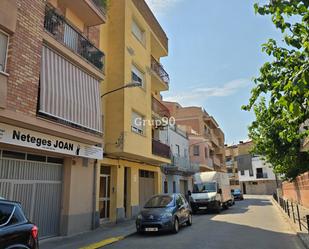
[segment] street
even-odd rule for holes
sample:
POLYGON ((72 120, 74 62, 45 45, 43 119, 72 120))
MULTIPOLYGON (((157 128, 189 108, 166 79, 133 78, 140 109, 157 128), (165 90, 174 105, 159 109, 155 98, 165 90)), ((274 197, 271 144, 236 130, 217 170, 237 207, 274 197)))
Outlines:
POLYGON ((220 215, 200 213, 194 216, 192 227, 183 227, 178 234, 150 234, 142 235, 136 234, 116 243, 103 247, 109 249, 138 249, 140 248, 151 249, 192 248, 197 249, 227 249, 231 248, 238 249, 266 249, 270 248, 275 249, 303 249, 305 248, 278 210, 272 203, 269 197, 263 196, 259 197, 255 196, 247 196, 244 201, 237 201, 235 205, 228 210, 222 211, 220 215))

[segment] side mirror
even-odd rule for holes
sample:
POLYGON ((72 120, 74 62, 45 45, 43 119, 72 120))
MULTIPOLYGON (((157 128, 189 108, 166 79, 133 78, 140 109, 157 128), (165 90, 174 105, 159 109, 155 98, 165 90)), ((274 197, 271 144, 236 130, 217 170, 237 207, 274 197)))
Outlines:
POLYGON ((190 190, 188 190, 188 196, 191 196, 192 194, 190 190))
POLYGON ((222 194, 222 189, 220 187, 218 190, 218 194, 222 194))

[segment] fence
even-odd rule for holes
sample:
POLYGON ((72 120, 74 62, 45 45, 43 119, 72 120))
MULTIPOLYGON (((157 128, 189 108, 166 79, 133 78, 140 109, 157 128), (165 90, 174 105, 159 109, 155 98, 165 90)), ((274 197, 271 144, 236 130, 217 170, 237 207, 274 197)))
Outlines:
POLYGON ((294 223, 298 225, 300 231, 307 231, 309 234, 309 210, 298 204, 288 200, 282 198, 277 196, 275 193, 273 196, 276 201, 289 217, 289 218, 293 220, 294 223))

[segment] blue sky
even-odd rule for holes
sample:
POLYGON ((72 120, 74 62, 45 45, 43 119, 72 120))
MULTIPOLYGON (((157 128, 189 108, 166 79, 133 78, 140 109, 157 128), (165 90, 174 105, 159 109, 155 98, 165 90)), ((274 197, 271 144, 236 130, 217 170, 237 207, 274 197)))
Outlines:
POLYGON ((253 119, 253 114, 240 110, 241 105, 246 104, 250 95, 250 90, 253 86, 252 78, 258 75, 259 68, 265 61, 270 60, 261 52, 261 44, 267 41, 267 39, 273 37, 279 40, 280 34, 271 23, 270 17, 255 15, 253 5, 256 1, 252 0, 217 0, 213 1, 207 0, 146 0, 169 37, 169 56, 160 60, 171 77, 170 91, 163 93, 164 99, 178 102, 184 106, 196 105, 204 107, 209 114, 215 117, 226 136, 226 143, 230 144, 247 139, 247 128, 253 119))

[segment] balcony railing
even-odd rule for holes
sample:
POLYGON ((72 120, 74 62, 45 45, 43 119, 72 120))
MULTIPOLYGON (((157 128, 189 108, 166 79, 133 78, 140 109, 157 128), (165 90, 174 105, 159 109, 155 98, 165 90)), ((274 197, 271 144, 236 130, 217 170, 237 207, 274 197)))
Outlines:
POLYGON ((266 172, 262 172, 264 173, 256 173, 256 178, 259 179, 268 178, 268 176, 266 172))
POLYGON ((164 165, 165 169, 172 172, 173 171, 181 171, 191 175, 199 171, 199 163, 192 162, 188 159, 190 158, 181 157, 177 155, 172 155, 171 158, 171 164, 168 164, 164 165))
POLYGON ((170 80, 169 77, 168 73, 164 70, 163 66, 153 57, 151 55, 151 69, 160 77, 162 81, 168 85, 170 80))
POLYGON ((102 0, 92 0, 92 1, 103 14, 106 14, 107 0, 106 1, 102 0))
POLYGON ((155 155, 159 156, 170 159, 170 147, 168 145, 164 144, 159 141, 153 139, 152 142, 152 153, 155 155))
POLYGON ((152 111, 157 114, 158 114, 162 117, 170 117, 170 113, 167 107, 160 102, 160 101, 153 97, 152 98, 152 111))
POLYGON ((63 44, 72 51, 85 59, 94 66, 102 72, 104 68, 104 57, 105 57, 104 53, 97 48, 82 34, 70 24, 68 22, 64 17, 56 12, 56 9, 49 5, 47 5, 45 11, 45 15, 44 26, 45 30, 49 32, 55 39, 63 44))

